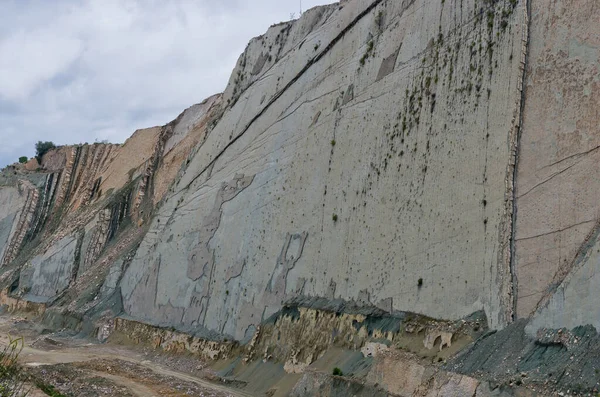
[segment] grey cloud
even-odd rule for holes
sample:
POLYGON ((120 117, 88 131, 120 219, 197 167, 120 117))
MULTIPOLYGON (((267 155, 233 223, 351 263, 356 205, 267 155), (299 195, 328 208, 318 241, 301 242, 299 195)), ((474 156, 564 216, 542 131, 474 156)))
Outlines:
MULTIPOLYGON (((298 13, 299 0, 264 0, 251 2, 239 0, 210 1, 182 0, 168 2, 155 0, 104 0, 56 1, 27 0, 0 2, 0 15, 4 16, 0 31, 0 166, 13 162, 21 155, 32 156, 35 140, 54 140, 58 145, 106 139, 121 143, 137 129, 167 123, 188 106, 224 89, 237 58, 251 38, 263 33, 271 24, 289 19, 291 13, 298 13)), ((304 8, 332 2, 324 0, 303 0, 304 8)))

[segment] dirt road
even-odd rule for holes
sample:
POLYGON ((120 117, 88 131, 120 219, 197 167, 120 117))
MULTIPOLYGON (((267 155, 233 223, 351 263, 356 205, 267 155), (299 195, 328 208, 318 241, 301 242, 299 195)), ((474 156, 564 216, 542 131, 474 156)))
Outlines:
POLYGON ((71 394, 78 396, 93 396, 126 395, 121 389, 126 388, 128 395, 141 397, 162 396, 181 396, 248 397, 252 395, 242 391, 211 382, 205 379, 175 370, 160 363, 153 362, 138 351, 128 349, 127 347, 93 343, 79 339, 59 338, 52 336, 36 336, 34 331, 28 331, 24 320, 4 316, 0 316, 0 343, 5 345, 10 341, 10 336, 23 335, 25 345, 19 357, 20 362, 35 374, 46 374, 53 380, 64 383, 63 387, 54 383, 56 388, 66 393, 65 386, 71 394), (86 388, 95 388, 101 391, 86 391, 86 388), (86 380, 90 383, 94 383, 94 387, 85 384, 86 380), (14 325, 20 321, 19 328, 14 325))

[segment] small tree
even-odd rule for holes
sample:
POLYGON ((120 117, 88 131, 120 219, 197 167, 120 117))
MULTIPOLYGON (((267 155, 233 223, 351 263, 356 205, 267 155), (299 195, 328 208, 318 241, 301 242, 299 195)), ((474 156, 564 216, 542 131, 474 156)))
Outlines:
POLYGON ((28 162, 28 157, 26 156, 22 156, 20 157, 19 158, 19 163, 23 164, 28 162))
POLYGON ((42 158, 48 151, 56 147, 54 143, 50 141, 42 142, 43 141, 38 141, 35 146, 36 150, 36 156, 39 163, 41 164, 42 158))

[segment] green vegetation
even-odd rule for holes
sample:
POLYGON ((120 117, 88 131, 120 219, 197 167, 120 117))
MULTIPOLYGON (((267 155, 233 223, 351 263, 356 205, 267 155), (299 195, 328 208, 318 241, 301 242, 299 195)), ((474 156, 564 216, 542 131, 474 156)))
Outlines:
POLYGON ((36 386, 46 394, 49 396, 54 397, 67 397, 67 396, 61 393, 57 390, 56 390, 54 386, 41 383, 37 383, 36 386))
POLYGON ((338 218, 338 215, 337 214, 333 214, 332 216, 332 220, 335 222, 337 222, 338 218))
POLYGON ((487 16, 487 24, 489 29, 493 29, 494 24, 494 20, 495 14, 493 11, 488 11, 487 16))
POLYGON ((380 10, 377 15, 375 19, 375 23, 379 30, 381 30, 383 27, 383 23, 384 17, 383 12, 384 11, 380 10))
POLYGON ((367 52, 371 52, 373 50, 374 46, 374 44, 372 40, 370 40, 367 45, 367 52))
POLYGON ((54 143, 50 141, 42 142, 43 141, 38 141, 35 146, 36 150, 36 156, 39 162, 41 163, 42 157, 50 150, 55 148, 56 147, 54 143))
POLYGON ((423 283, 423 279, 421 278, 419 278, 418 281, 418 286, 419 288, 422 287, 423 283))
POLYGON ((336 366, 333 370, 333 375, 336 376, 343 376, 343 373, 341 369, 337 367, 336 366))
POLYGON ((336 144, 336 142, 334 138, 332 141, 331 139, 331 146, 335 146, 336 144))
POLYGON ((22 156, 20 157, 19 158, 19 163, 23 164, 28 162, 28 157, 26 156, 22 156))
POLYGON ((374 50, 374 43, 371 39, 367 44, 367 49, 363 56, 361 57, 360 62, 361 66, 365 66, 364 65, 366 61, 374 50))
POLYGON ((24 377, 22 373, 22 369, 17 362, 18 357, 24 346, 24 342, 23 338, 18 338, 16 339, 10 339, 9 343, 0 353, 0 397, 24 397, 29 393, 25 388, 24 382, 24 377))

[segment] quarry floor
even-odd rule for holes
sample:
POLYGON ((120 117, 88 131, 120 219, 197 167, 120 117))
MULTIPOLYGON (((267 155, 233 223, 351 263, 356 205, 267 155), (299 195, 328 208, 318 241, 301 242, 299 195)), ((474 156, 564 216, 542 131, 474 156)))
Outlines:
MULTIPOLYGON (((170 396, 243 397, 251 395, 208 380, 217 378, 197 357, 173 356, 140 346, 129 346, 119 341, 103 344, 87 339, 83 339, 68 335, 46 333, 40 325, 23 317, 18 317, 5 315, 0 317, 0 344, 6 345, 11 338, 24 338, 24 347, 19 356, 19 360, 27 372, 39 383, 53 387, 62 394, 77 397, 115 396, 134 397, 170 396)), ((39 390, 33 390, 29 395, 34 397, 52 395, 39 390)))

